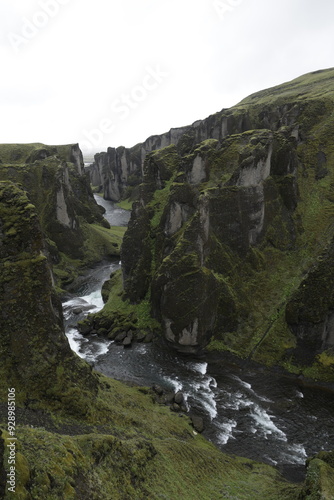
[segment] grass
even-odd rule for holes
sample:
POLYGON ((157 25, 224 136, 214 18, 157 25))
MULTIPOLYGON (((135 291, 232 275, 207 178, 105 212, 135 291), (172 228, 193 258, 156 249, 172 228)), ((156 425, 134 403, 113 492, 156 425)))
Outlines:
POLYGON ((53 423, 57 428, 56 434, 44 420, 44 426, 31 427, 21 421, 17 429, 17 499, 54 500, 64 498, 101 500, 132 499, 136 500, 181 498, 185 500, 192 500, 197 497, 206 500, 225 498, 254 499, 260 496, 269 500, 297 499, 301 486, 286 483, 272 467, 243 458, 232 457, 222 453, 200 435, 194 433, 188 417, 181 418, 166 407, 153 403, 149 389, 130 387, 99 374, 99 393, 96 401, 90 403, 90 412, 85 420, 72 422, 63 417, 54 416, 53 423))
POLYGON ((279 100, 282 101, 292 98, 296 101, 300 100, 302 102, 309 98, 317 98, 332 97, 334 89, 334 68, 331 68, 306 74, 299 77, 291 81, 253 94, 244 99, 236 106, 231 109, 241 106, 244 106, 256 104, 257 105, 263 105, 275 103, 279 100))
POLYGON ((116 203, 116 206, 125 210, 132 210, 133 201, 129 200, 131 199, 128 199, 124 200, 119 201, 121 202, 116 203))
POLYGON ((114 273, 108 286, 109 292, 108 300, 100 313, 94 315, 97 319, 103 317, 112 317, 116 315, 121 323, 124 321, 127 322, 136 320, 132 327, 142 330, 160 330, 160 325, 151 315, 151 306, 148 297, 139 304, 131 304, 129 300, 123 300, 123 290, 122 273, 120 269, 114 273))

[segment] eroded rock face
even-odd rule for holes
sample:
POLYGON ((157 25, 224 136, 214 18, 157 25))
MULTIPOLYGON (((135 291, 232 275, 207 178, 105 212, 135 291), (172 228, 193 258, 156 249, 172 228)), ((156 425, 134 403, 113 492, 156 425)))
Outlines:
MULTIPOLYGON (((0 319, 1 369, 2 387, 15 387, 21 398, 33 398, 39 395, 46 399, 54 398, 60 400, 65 399, 67 393, 82 384, 92 388, 96 385, 89 366, 84 363, 72 353, 64 332, 61 304, 53 289, 51 271, 45 253, 46 249, 35 208, 22 190, 10 182, 1 181, 0 187, 0 319)), ((74 412, 78 410, 74 396, 74 412)))
MULTIPOLYGON (((255 113, 250 113, 248 109, 224 109, 220 112, 210 116, 204 120, 199 120, 188 126, 172 129, 166 133, 149 137, 146 141, 131 148, 108 148, 107 152, 102 152, 95 155, 93 164, 87 169, 89 173, 92 185, 99 187, 105 198, 116 202, 123 198, 130 197, 134 187, 138 186, 143 181, 145 159, 149 153, 175 145, 181 155, 188 152, 201 142, 208 140, 222 141, 225 137, 255 129, 268 129, 276 132, 283 126, 288 126, 293 137, 299 140, 299 128, 296 122, 297 118, 303 111, 303 107, 292 104, 286 104, 279 106, 269 106, 260 109, 255 113)), ((239 179, 240 185, 257 185, 262 177, 267 175, 272 151, 268 151, 266 159, 257 160, 254 156, 255 165, 243 168, 239 179)), ((208 180, 207 168, 201 155, 197 154, 194 158, 186 180, 192 184, 197 184, 208 180)), ((134 200, 138 192, 135 190, 134 200)))
POLYGON ((330 382, 334 381, 334 351, 333 340, 334 308, 332 302, 331 249, 334 236, 333 214, 334 158, 332 142, 334 99, 334 70, 327 70, 305 76, 283 85, 254 94, 236 106, 179 130, 171 142, 154 140, 149 144, 155 148, 170 144, 162 149, 146 149, 140 188, 122 250, 124 294, 133 304, 150 303, 152 316, 161 324, 165 338, 177 349, 183 352, 198 352, 209 343, 209 348, 223 350, 270 365, 278 364, 291 371, 330 382))
POLYGON ((143 178, 144 161, 148 153, 157 150, 161 149, 173 144, 177 144, 189 127, 171 129, 168 133, 149 137, 146 141, 131 148, 120 147, 116 148, 111 147, 105 152, 99 153, 95 155, 93 164, 87 169, 93 186, 99 186, 103 194, 104 198, 116 202, 123 198, 130 197, 133 189, 141 183, 143 178))
POLYGON ((100 211, 94 199, 84 167, 82 154, 77 144, 64 146, 47 146, 40 144, 24 144, 22 145, 0 145, 0 180, 8 180, 21 185, 27 192, 31 201, 35 205, 40 221, 43 230, 51 242, 54 262, 60 259, 60 252, 73 259, 85 259, 84 238, 84 226, 91 223, 106 224, 100 211))
POLYGON ((145 166, 145 176, 141 191, 142 196, 133 211, 129 229, 123 243, 122 258, 125 289, 127 296, 134 302, 140 302, 151 289, 151 298, 154 316, 161 321, 166 339, 180 350, 186 352, 194 352, 208 343, 215 332, 234 331, 238 328, 238 310, 240 306, 228 281, 232 263, 226 260, 226 248, 239 259, 245 259, 252 247, 261 243, 270 228, 272 234, 271 238, 284 248, 295 245, 295 224, 293 220, 293 210, 288 210, 280 193, 280 181, 294 172, 296 143, 287 133, 262 132, 240 135, 219 148, 217 141, 207 141, 186 157, 179 155, 176 147, 170 147, 148 156, 145 166), (232 146, 236 151, 233 168, 223 186, 217 178, 223 175, 225 158, 232 146), (279 146, 284 147, 288 153, 285 163, 280 162, 280 172, 275 172, 277 179, 273 180, 273 171, 277 170, 273 152, 279 151, 279 146), (286 227, 273 228, 273 220, 278 216, 285 219, 286 227), (163 175, 167 149, 172 162, 169 166, 169 176, 163 175), (156 228, 152 227, 156 210, 160 210, 163 202, 163 210, 156 228), (167 183, 173 180, 166 199, 167 183), (152 257, 154 261, 154 272, 152 276, 152 257), (284 231, 285 237, 282 242, 281 236, 284 231))
POLYGON ((312 266, 307 275, 301 282, 298 289, 294 293, 286 306, 285 311, 286 320, 296 337, 297 341, 297 346, 291 353, 297 362, 308 360, 309 362, 313 361, 315 353, 320 353, 327 350, 333 351, 334 347, 334 241, 332 240, 327 250, 322 255, 318 257, 317 262, 312 266))

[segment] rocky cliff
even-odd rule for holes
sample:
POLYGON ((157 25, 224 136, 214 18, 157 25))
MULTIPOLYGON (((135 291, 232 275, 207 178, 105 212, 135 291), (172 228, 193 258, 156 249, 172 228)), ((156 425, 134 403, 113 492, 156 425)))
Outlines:
POLYGON ((161 324, 164 337, 179 351, 195 353, 204 348, 230 352, 271 366, 278 364, 290 371, 330 382, 334 381, 333 291, 334 287, 332 272, 334 221, 334 150, 333 146, 334 70, 330 69, 309 74, 283 85, 254 94, 233 108, 220 112, 183 130, 173 143, 160 149, 157 141, 146 156, 138 201, 134 204, 131 220, 122 247, 123 276, 125 297, 132 304, 150 303, 152 316, 161 324))
POLYGON ((154 150, 162 148, 172 144, 177 144, 179 140, 189 128, 189 127, 171 129, 168 133, 150 137, 144 143, 140 143, 131 148, 120 147, 116 148, 109 147, 107 151, 95 155, 93 164, 87 168, 92 185, 97 188, 99 192, 103 192, 104 198, 116 202, 126 198, 136 198, 138 192, 135 188, 142 182, 143 176, 143 167, 145 159, 148 153, 154 150))
MULTIPOLYGON (((172 129, 166 133, 149 137, 146 141, 131 148, 120 147, 116 148, 108 148, 107 152, 102 152, 95 155, 93 164, 87 169, 89 173, 92 185, 97 187, 103 194, 105 198, 114 201, 118 201, 123 198, 130 197, 135 187, 142 182, 144 174, 144 162, 149 153, 174 144, 180 154, 186 153, 197 144, 210 138, 221 141, 228 136, 254 129, 264 129, 277 130, 283 126, 292 126, 291 134, 298 137, 298 125, 295 119, 302 109, 297 110, 294 101, 278 100, 277 105, 271 107, 270 98, 261 108, 255 111, 255 107, 250 108, 246 105, 242 105, 229 109, 225 109, 203 120, 198 120, 191 125, 172 129)), ((138 195, 136 189, 133 199, 138 195)), ((279 86, 277 92, 281 91, 279 86)))
POLYGON ((76 413, 81 405, 81 411, 86 411, 81 392, 85 385, 93 390, 97 384, 92 375, 89 366, 73 355, 64 333, 63 324, 62 307, 53 287, 53 278, 47 257, 47 250, 36 211, 24 191, 9 181, 0 181, 0 333, 1 400, 3 400, 8 387, 15 387, 17 392, 17 402, 45 399, 56 405, 62 405, 76 413))
POLYGON ((120 241, 108 231, 109 225, 104 219, 100 209, 94 199, 84 167, 82 155, 78 145, 58 146, 46 146, 41 144, 9 145, 0 145, 0 180, 8 180, 20 185, 28 194, 30 200, 36 208, 39 218, 42 230, 46 238, 47 250, 60 285, 73 279, 80 267, 103 258, 107 255, 119 255, 120 241))

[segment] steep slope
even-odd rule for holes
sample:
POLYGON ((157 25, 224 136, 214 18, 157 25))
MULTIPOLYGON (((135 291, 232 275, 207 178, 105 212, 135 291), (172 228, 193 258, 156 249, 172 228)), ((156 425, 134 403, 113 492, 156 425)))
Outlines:
MULTIPOLYGON (((306 75, 286 84, 254 94, 229 110, 224 110, 188 128, 174 145, 153 151, 146 156, 139 201, 134 204, 132 216, 122 249, 124 296, 132 304, 150 303, 152 316, 161 324, 164 337, 177 349, 184 352, 197 352, 207 346, 211 349, 225 351, 269 365, 279 364, 290 371, 330 382, 334 381, 333 289, 334 183, 334 70, 330 69, 306 75)), ((108 307, 100 316, 107 315, 108 307)), ((111 289, 110 304, 114 298, 111 289)))
POLYGON ((78 358, 73 356, 64 332, 61 304, 53 289, 51 270, 45 255, 46 249, 35 208, 22 190, 9 181, 0 181, 0 292, 1 314, 0 320, 1 344, 0 356, 1 384, 1 400, 5 399, 7 387, 16 387, 20 402, 43 398, 72 409, 76 413, 81 405, 84 410, 81 392, 84 386, 91 386, 92 390, 97 385, 89 367, 78 358))
POLYGON ((103 218, 101 211, 94 199, 84 168, 82 154, 78 145, 58 146, 47 146, 40 144, 28 144, 10 145, 2 144, 0 148, 0 180, 8 180, 20 185, 27 191, 30 200, 36 207, 43 232, 47 239, 48 252, 55 269, 55 273, 61 285, 71 280, 82 266, 99 260, 108 255, 119 255, 120 240, 108 231, 109 225, 103 218))

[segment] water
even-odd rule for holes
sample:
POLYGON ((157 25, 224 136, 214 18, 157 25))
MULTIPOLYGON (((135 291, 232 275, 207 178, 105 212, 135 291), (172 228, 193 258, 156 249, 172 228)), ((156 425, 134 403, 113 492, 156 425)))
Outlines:
MULTIPOLYGON (((321 450, 334 449, 334 427, 332 421, 334 410, 334 398, 332 392, 301 386, 298 381, 269 373, 244 369, 225 361, 218 364, 206 359, 196 360, 178 355, 165 345, 154 344, 134 344, 131 349, 125 349, 111 341, 95 337, 83 338, 72 325, 91 310, 98 311, 103 305, 100 291, 103 281, 109 278, 110 273, 120 267, 120 262, 105 262, 89 272, 73 297, 64 304, 67 336, 73 350, 93 365, 95 369, 114 378, 148 386, 156 383, 175 392, 181 390, 185 395, 186 402, 192 413, 200 415, 204 418, 206 428, 204 435, 224 451, 275 465, 289 480, 303 480, 305 459, 321 450), (83 310, 79 315, 73 313, 78 308, 83 310)), ((115 214, 114 206, 109 206, 105 215, 112 224, 125 220, 130 214, 115 214)), ((97 196, 97 201, 105 206, 109 203, 97 196)))
POLYGON ((79 285, 72 297, 63 303, 63 308, 65 329, 68 340, 73 351, 86 360, 91 363, 101 355, 108 352, 110 341, 103 340, 95 336, 85 337, 80 334, 76 328, 77 321, 82 320, 90 312, 97 312, 102 309, 104 305, 101 294, 101 287, 104 281, 108 280, 112 272, 120 268, 120 262, 116 259, 115 261, 103 262, 96 267, 89 271, 79 285))
POLYGON ((100 196, 95 194, 94 197, 98 204, 105 208, 106 212, 105 212, 104 216, 112 226, 127 226, 129 221, 131 212, 117 207, 117 205, 107 200, 105 200, 100 196))

